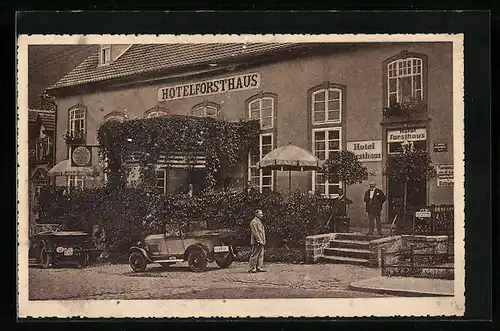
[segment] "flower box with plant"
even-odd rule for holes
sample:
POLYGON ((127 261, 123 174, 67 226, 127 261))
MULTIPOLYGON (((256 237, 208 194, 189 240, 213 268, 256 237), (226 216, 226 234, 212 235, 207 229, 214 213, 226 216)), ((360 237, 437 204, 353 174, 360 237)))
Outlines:
POLYGON ((394 102, 388 107, 383 108, 383 118, 388 119, 394 117, 401 117, 410 118, 417 115, 425 114, 426 109, 426 105, 421 98, 415 98, 407 98, 401 102, 394 102))
POLYGON ((81 144, 85 142, 85 132, 82 130, 78 130, 72 132, 68 131, 64 134, 63 138, 66 142, 67 145, 70 145, 81 144))

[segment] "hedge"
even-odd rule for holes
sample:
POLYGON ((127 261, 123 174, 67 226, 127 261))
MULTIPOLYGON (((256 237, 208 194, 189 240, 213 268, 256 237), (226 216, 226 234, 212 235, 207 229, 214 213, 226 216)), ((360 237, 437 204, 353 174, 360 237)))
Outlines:
POLYGON ((82 190, 72 190, 69 194, 56 187, 50 187, 42 190, 40 198, 40 218, 47 223, 53 223, 63 219, 68 229, 91 231, 95 225, 99 225, 105 232, 105 246, 111 252, 126 252, 134 242, 151 233, 161 233, 168 229, 175 231, 182 229, 189 231, 200 227, 209 229, 230 228, 237 232, 236 245, 249 245, 250 239, 249 223, 253 216, 255 209, 262 209, 264 213, 264 221, 269 247, 302 247, 306 236, 320 233, 329 216, 329 209, 322 197, 296 192, 286 196, 272 190, 262 194, 256 191, 244 192, 237 192, 233 190, 211 190, 191 198, 182 195, 166 196, 145 191, 139 188, 119 187, 113 189, 103 188, 90 188, 82 190))

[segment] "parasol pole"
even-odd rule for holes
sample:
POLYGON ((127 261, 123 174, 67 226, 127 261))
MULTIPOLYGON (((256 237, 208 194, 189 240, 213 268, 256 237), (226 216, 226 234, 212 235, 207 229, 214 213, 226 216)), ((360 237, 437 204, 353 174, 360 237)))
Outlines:
POLYGON ((291 192, 291 170, 289 170, 288 173, 289 189, 289 195, 291 192))

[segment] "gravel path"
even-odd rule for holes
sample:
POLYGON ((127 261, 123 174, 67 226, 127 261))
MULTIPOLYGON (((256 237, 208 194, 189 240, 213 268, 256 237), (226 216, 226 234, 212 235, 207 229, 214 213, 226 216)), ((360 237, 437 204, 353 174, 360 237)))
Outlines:
POLYGON ((347 286, 352 282, 379 276, 381 271, 360 266, 341 265, 271 264, 266 264, 267 273, 247 274, 247 263, 235 263, 228 269, 213 267, 202 273, 192 273, 184 263, 165 269, 151 264, 144 273, 133 273, 127 265, 101 265, 91 266, 84 269, 68 268, 41 269, 33 267, 29 269, 29 296, 31 300, 116 299, 175 299, 246 298, 325 297, 356 297, 379 296, 375 294, 350 291, 347 286))

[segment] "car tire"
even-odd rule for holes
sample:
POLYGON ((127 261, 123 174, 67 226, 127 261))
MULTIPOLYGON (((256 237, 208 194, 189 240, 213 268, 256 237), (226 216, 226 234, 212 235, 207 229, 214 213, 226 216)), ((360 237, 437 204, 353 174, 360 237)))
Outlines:
POLYGON ((88 266, 90 262, 90 257, 89 253, 84 253, 81 258, 81 259, 78 264, 78 267, 81 268, 88 266))
POLYGON ((131 268, 134 272, 143 272, 145 271, 147 266, 147 262, 142 253, 138 252, 132 252, 130 256, 129 257, 129 264, 131 268))
POLYGON ((201 272, 205 270, 208 262, 205 252, 200 249, 196 249, 192 251, 191 251, 188 256, 188 264, 190 268, 193 272, 201 272))
POLYGON ((40 263, 42 268, 45 269, 49 268, 52 265, 53 261, 53 257, 51 253, 47 252, 46 248, 44 247, 42 247, 40 251, 40 263))
POLYGON ((228 268, 233 262, 234 258, 232 253, 228 253, 225 257, 217 259, 217 257, 215 260, 216 264, 221 268, 228 268))

